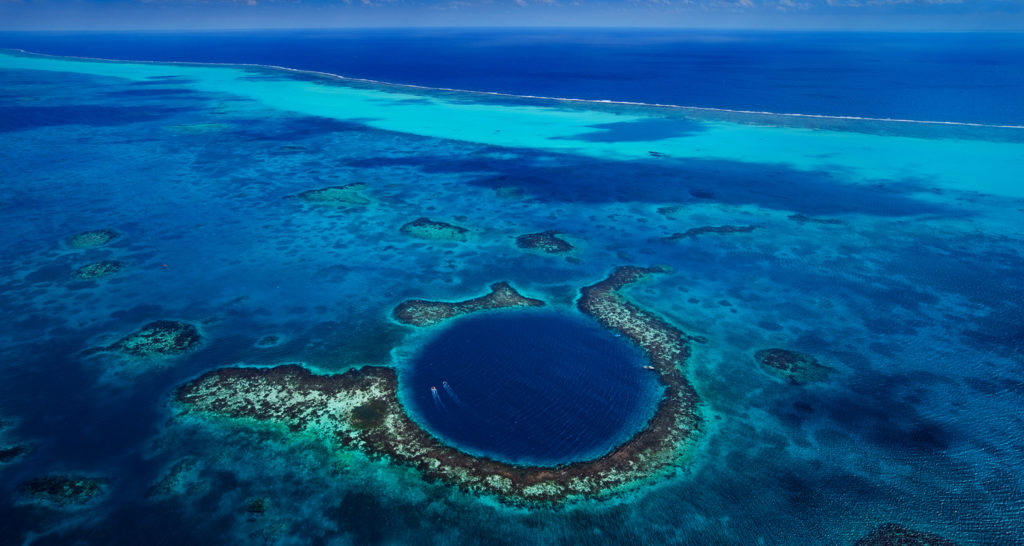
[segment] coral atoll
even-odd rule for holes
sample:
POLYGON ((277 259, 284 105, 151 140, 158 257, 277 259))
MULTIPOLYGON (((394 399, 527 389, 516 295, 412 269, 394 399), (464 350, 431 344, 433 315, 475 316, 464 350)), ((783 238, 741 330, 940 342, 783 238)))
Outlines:
POLYGON ((124 266, 123 262, 115 261, 101 261, 82 266, 74 272, 74 277, 81 279, 94 279, 108 276, 119 272, 124 266))
POLYGON ((107 485, 107 481, 102 479, 71 475, 50 475, 32 479, 22 484, 19 489, 22 494, 36 501, 56 506, 81 505, 88 503, 97 497, 107 485))
POLYGON ((98 230, 88 231, 77 234, 68 239, 68 244, 71 248, 80 249, 94 248, 106 245, 118 238, 120 234, 112 230, 104 229, 98 230))
POLYGON ((429 326, 457 316, 482 310, 512 307, 543 306, 544 302, 540 300, 524 297, 506 282, 502 282, 491 285, 491 293, 483 296, 459 302, 445 302, 421 300, 416 299, 403 302, 394 310, 393 315, 396 320, 403 323, 418 326, 429 326))
POLYGON ((939 535, 910 529, 893 523, 888 523, 877 527, 869 534, 856 542, 854 546, 955 546, 955 543, 939 535))
POLYGON ((771 348, 757 351, 754 355, 755 360, 767 371, 773 375, 800 385, 823 380, 832 372, 832 368, 819 363, 815 357, 807 354, 780 348, 771 348))
POLYGON ((201 337, 197 328, 192 324, 168 320, 158 320, 145 325, 139 330, 127 336, 108 346, 94 348, 86 351, 84 355, 108 351, 117 352, 136 357, 163 356, 179 354, 191 350, 200 343, 201 337))
POLYGON ((427 218, 419 218, 411 222, 404 224, 401 228, 401 232, 412 237, 429 240, 443 240, 463 242, 467 241, 469 237, 469 229, 439 221, 434 221, 427 218))
MULTIPOLYGON (((557 503, 570 498, 601 496, 644 480, 673 465, 684 453, 684 448, 699 426, 696 394, 684 377, 683 367, 689 353, 688 336, 660 318, 627 301, 619 290, 658 270, 629 267, 617 269, 608 279, 580 290, 579 309, 637 344, 646 352, 664 388, 664 394, 649 425, 615 450, 597 459, 554 467, 521 466, 473 456, 441 443, 411 419, 397 398, 398 380, 393 368, 369 366, 333 375, 317 375, 300 366, 289 365, 272 368, 228 368, 212 371, 178 388, 176 398, 184 412, 252 420, 282 425, 294 433, 312 433, 340 448, 356 449, 394 463, 414 467, 427 479, 440 481, 467 491, 494 495, 509 503, 557 503)), ((426 324, 444 319, 433 317, 426 324)))
POLYGON ((571 251, 574 247, 568 242, 556 236, 559 232, 552 230, 537 233, 521 235, 516 238, 516 245, 520 248, 535 250, 539 250, 548 253, 563 253, 571 251))
POLYGON ((339 186, 332 186, 305 191, 296 195, 295 197, 309 203, 340 206, 349 205, 365 205, 370 203, 369 199, 359 193, 366 188, 366 184, 357 182, 339 186))

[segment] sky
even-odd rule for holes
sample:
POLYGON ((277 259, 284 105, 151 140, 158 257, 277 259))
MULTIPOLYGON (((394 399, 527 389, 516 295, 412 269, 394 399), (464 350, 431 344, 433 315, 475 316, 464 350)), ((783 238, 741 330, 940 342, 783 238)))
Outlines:
POLYGON ((788 30, 1024 30, 1024 0, 0 0, 0 30, 150 30, 291 28, 402 27, 480 27, 501 26, 530 27, 642 27, 783 29, 788 30))

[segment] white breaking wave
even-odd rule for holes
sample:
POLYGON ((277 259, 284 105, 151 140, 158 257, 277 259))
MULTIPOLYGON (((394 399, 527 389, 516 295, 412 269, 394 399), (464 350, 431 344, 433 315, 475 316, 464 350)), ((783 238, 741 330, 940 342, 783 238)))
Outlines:
POLYGON ((195 66, 230 67, 248 67, 279 70, 293 73, 314 75, 344 82, 356 82, 396 88, 403 88, 426 91, 436 91, 531 100, 540 100, 586 104, 603 104, 683 110, 731 114, 769 116, 787 118, 879 122, 1002 129, 1024 129, 1024 125, 1009 125, 968 122, 867 117, 863 116, 793 113, 735 109, 641 102, 607 99, 589 99, 535 95, 525 95, 494 91, 473 90, 381 81, 364 78, 351 77, 327 72, 253 63, 226 63, 183 61, 157 61, 114 59, 77 56, 56 55, 37 53, 21 49, 8 49, 31 55, 65 59, 136 64, 171 64, 195 66))

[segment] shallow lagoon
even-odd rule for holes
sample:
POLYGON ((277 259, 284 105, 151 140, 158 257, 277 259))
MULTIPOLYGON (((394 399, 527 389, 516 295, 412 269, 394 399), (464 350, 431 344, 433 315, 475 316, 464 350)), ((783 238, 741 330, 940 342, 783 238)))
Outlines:
POLYGON ((4 480, 2 536, 111 542, 183 528, 196 540, 442 541, 849 542, 890 521, 969 543, 1020 542, 1022 346, 1022 143, 1014 130, 795 119, 520 99, 391 87, 257 68, 83 62, 12 54, 0 57, 4 114, 0 120, 4 188, 0 303, 11 318, 1 331, 3 445, 30 445, 29 452, 0 467, 4 480), (628 297, 686 331, 704 336, 685 368, 700 397, 703 428, 695 448, 674 474, 610 500, 578 502, 560 510, 515 508, 423 480, 413 471, 271 427, 180 414, 170 400, 174 387, 218 366, 298 363, 327 373, 365 364, 399 366, 410 361, 437 332, 394 323, 391 311, 407 298, 457 301, 477 296, 501 279, 569 314, 578 291, 622 264, 667 264, 673 271, 630 288, 628 297), (82 355, 162 318, 197 324, 204 341, 195 351, 166 358, 133 359, 114 354, 82 355), (109 479, 97 500, 72 510, 34 503, 17 486, 40 475, 73 474, 109 479), (752 355, 771 346, 811 353, 834 370, 827 382, 789 385, 759 368, 752 355), (466 241, 431 241, 405 236, 399 227, 424 215, 471 229, 466 241), (577 247, 570 257, 518 249, 516 236, 556 229, 577 247), (334 206, 296 198, 307 190, 363 182, 362 199, 334 206), (73 249, 69 237, 102 228, 121 234, 103 247, 73 249), (84 280, 73 275, 82 266, 109 260, 126 264, 108 277, 84 280), (665 125, 647 142, 625 128, 652 118, 665 125), (747 231, 689 231, 704 226, 747 226, 747 231))

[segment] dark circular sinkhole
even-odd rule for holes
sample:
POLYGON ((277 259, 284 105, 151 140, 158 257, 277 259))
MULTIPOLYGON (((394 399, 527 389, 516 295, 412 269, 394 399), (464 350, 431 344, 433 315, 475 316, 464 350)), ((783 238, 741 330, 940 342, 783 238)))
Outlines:
POLYGON ((408 366, 402 368, 403 398, 427 430, 448 444, 469 453, 516 464, 549 466, 598 458, 640 431, 653 415, 662 391, 654 371, 643 368, 648 364, 642 352, 630 342, 606 330, 585 316, 547 310, 493 312, 456 319, 423 347, 408 366))

